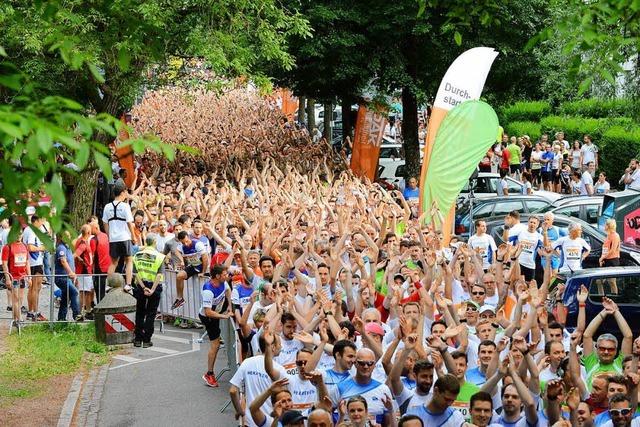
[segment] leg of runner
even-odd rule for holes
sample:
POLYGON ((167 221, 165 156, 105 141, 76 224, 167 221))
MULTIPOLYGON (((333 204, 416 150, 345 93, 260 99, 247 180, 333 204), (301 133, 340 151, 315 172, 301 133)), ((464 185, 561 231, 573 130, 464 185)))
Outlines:
POLYGON ((131 285, 132 283, 133 269, 133 258, 132 256, 129 256, 125 257, 125 268, 126 280, 125 285, 131 285))
POLYGON ((172 305, 172 309, 176 309, 184 303, 183 293, 185 280, 188 278, 187 272, 183 270, 177 273, 176 280, 176 284, 177 298, 172 305))

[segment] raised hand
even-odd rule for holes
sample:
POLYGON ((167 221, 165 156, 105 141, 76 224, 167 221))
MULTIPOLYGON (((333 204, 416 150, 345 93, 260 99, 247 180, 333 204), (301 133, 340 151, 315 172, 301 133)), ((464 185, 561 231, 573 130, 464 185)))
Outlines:
POLYGON ((577 293, 577 299, 579 303, 585 303, 588 297, 589 293, 587 288, 583 285, 582 284, 578 292, 577 293))
POLYGON ((611 315, 615 314, 616 311, 618 311, 618 307, 616 303, 612 300, 606 297, 603 297, 602 304, 604 309, 607 313, 607 314, 611 315))

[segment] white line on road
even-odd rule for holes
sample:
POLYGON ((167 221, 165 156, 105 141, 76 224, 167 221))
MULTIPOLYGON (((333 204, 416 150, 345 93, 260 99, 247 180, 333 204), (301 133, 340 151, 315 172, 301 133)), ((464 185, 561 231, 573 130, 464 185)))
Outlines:
POLYGON ((197 351, 199 351, 199 348, 194 350, 190 350, 183 352, 173 354, 169 354, 153 358, 148 358, 150 359, 132 361, 132 362, 116 366, 109 368, 109 370, 113 370, 140 363, 148 362, 166 358, 171 357, 178 356, 191 353, 197 351))
POLYGON ((179 353, 179 351, 166 348, 153 346, 146 349, 149 350, 154 351, 166 354, 174 354, 179 353))
POLYGON ((159 334, 154 334, 153 339, 158 339, 162 340, 169 341, 186 344, 188 344, 193 340, 190 340, 182 338, 178 338, 170 336, 159 334))
POLYGON ((134 363, 142 361, 141 359, 136 358, 124 355, 114 355, 113 358, 119 360, 129 363, 134 363))

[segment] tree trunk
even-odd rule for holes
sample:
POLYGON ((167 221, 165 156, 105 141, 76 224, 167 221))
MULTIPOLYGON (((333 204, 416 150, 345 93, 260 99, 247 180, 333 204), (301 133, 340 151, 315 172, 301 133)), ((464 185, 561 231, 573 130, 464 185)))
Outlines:
POLYGON ((306 109, 305 111, 306 105, 306 97, 302 96, 299 97, 298 116, 298 123, 302 125, 303 124, 305 123, 306 119, 306 109))
POLYGON ((308 121, 307 126, 308 129, 310 133, 311 133, 316 126, 315 119, 315 101, 312 97, 307 100, 307 105, 306 107, 307 111, 306 113, 308 121))
POLYGON ((324 117, 323 136, 328 142, 330 145, 332 140, 332 130, 331 123, 333 119, 333 107, 332 103, 324 103, 324 117))
POLYGON ((420 177, 420 150, 418 138, 418 127, 417 104, 416 96, 410 87, 405 86, 402 90, 403 118, 402 123, 402 133, 405 156, 407 175, 405 178, 416 177, 420 177))
POLYGON ((351 125, 352 127, 351 118, 351 99, 347 97, 342 99, 341 105, 342 119, 342 139, 344 140, 347 136, 351 137, 351 125))

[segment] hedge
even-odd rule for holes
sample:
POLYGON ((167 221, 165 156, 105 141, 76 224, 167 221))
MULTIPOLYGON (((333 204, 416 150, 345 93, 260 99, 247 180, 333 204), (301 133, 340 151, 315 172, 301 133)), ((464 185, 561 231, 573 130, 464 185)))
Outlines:
POLYGON ((538 123, 530 121, 516 121, 505 124, 504 127, 506 134, 517 136, 528 135, 532 141, 538 140, 542 134, 541 129, 541 125, 538 123))
POLYGON ((561 131, 565 132, 565 139, 570 142, 577 140, 582 141, 583 136, 587 134, 591 135, 595 143, 598 144, 605 132, 612 127, 617 127, 629 130, 634 129, 638 124, 630 118, 623 117, 605 118, 596 119, 572 116, 546 116, 540 121, 541 131, 548 134, 552 140, 556 132, 561 131))
POLYGON ((538 121, 545 116, 551 114, 551 105, 545 101, 521 101, 501 109, 499 114, 501 123, 509 123, 519 121, 538 121))
POLYGON ((616 187, 619 179, 623 174, 625 169, 628 165, 630 159, 640 157, 640 125, 630 129, 619 126, 613 126, 606 131, 602 136, 602 140, 597 144, 600 150, 600 161, 599 168, 607 173, 607 179, 612 187, 616 187))
POLYGON ((634 108, 634 102, 630 99, 599 99, 594 98, 562 103, 558 110, 561 115, 580 116, 594 118, 599 118, 620 117, 628 115, 634 108))

